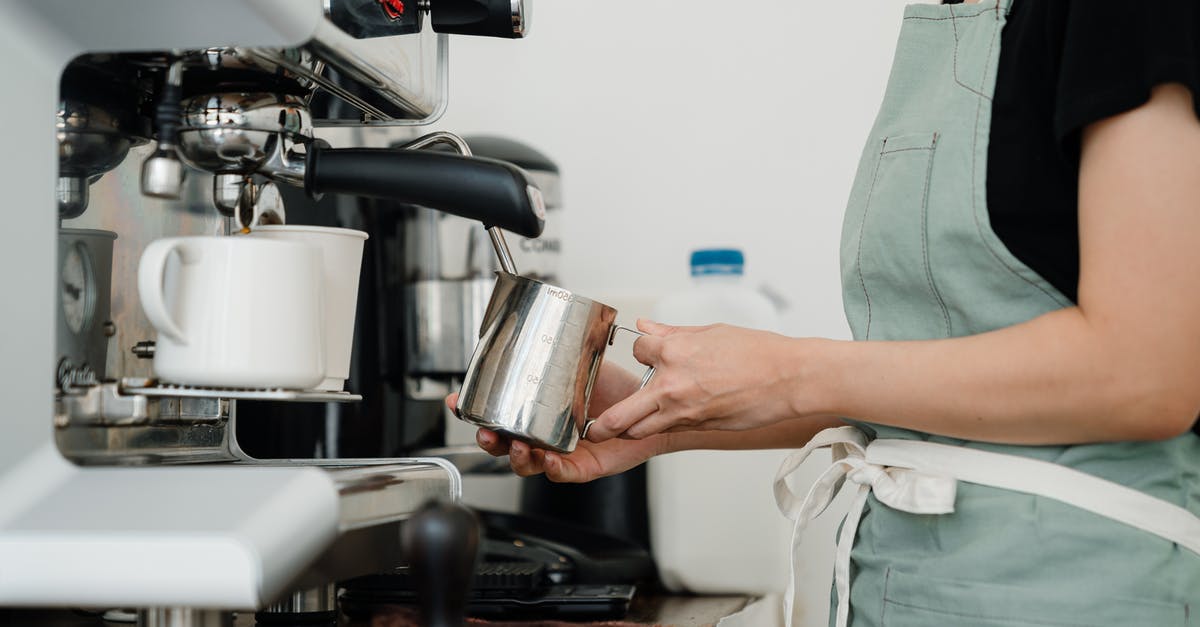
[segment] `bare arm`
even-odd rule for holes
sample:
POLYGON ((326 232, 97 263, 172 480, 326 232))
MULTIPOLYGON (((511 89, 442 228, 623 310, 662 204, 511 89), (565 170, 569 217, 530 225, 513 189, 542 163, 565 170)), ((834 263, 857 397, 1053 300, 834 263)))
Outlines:
POLYGON ((659 368, 657 383, 614 406, 589 433, 589 438, 644 437, 665 431, 756 428, 770 422, 833 414, 968 439, 1010 443, 1046 444, 1169 438, 1187 431, 1200 413, 1200 240, 1200 127, 1189 91, 1174 85, 1160 87, 1145 106, 1091 126, 1084 135, 1080 182, 1081 273, 1078 306, 1053 312, 1025 323, 986 334, 945 340, 905 342, 850 342, 785 338, 728 327, 678 328, 644 325, 654 336, 637 341, 638 358, 659 368))
MULTIPOLYGON (((689 450, 746 450, 792 448, 802 447, 817 433, 825 428, 844 426, 844 421, 834 416, 815 416, 802 420, 784 421, 745 431, 678 431, 665 434, 654 454, 659 454, 689 450)), ((593 412, 600 413, 636 392, 640 381, 636 376, 621 368, 613 366, 604 366, 600 372, 592 401, 593 412)))
POLYGON ((801 448, 819 432, 827 428, 845 426, 843 419, 833 416, 815 416, 799 420, 788 420, 744 431, 732 431, 710 430, 706 431, 682 430, 664 433, 667 439, 662 452, 671 452, 687 450, 750 450, 801 448))
MULTIPOLYGON (((634 467, 657 455, 693 449, 738 450, 802 447, 820 429, 832 426, 839 426, 843 423, 835 418, 815 418, 810 420, 787 421, 748 431, 719 431, 666 433, 639 440, 618 439, 600 443, 582 441, 574 453, 565 456, 532 448, 520 441, 512 441, 486 429, 479 429, 476 442, 486 451, 495 456, 509 455, 510 465, 516 474, 526 476, 544 473, 555 482, 583 482, 619 473, 634 467)), ((621 368, 607 365, 600 370, 591 401, 594 411, 602 411, 637 391, 639 379, 621 368)), ((453 395, 446 400, 449 406, 454 407, 456 399, 453 395)))

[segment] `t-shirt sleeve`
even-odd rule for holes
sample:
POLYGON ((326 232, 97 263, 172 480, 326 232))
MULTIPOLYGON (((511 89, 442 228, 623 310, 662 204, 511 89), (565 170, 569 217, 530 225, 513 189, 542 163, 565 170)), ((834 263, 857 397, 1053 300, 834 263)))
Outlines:
POLYGON ((1048 2, 1065 2, 1068 6, 1058 27, 1061 38, 1061 62, 1056 96, 1055 131, 1060 141, 1069 140, 1089 124, 1136 108, 1147 102, 1154 87, 1167 83, 1181 83, 1190 89, 1200 117, 1200 0, 1026 0, 1048 2))

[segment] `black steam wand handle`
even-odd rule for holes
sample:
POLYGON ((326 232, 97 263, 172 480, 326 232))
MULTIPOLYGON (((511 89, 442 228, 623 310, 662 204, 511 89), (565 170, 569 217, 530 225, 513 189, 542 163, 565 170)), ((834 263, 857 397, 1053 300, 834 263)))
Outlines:
POLYGON ((402 546, 410 565, 410 573, 415 585, 422 622, 425 627, 462 627, 465 623, 468 599, 474 576, 479 550, 480 526, 475 514, 463 506, 452 503, 431 503, 420 510, 405 523, 402 534, 402 546))
POLYGON ((426 207, 481 222, 488 228, 497 227, 530 238, 539 237, 544 227, 545 209, 540 191, 524 171, 514 165, 497 160, 418 150, 357 148, 335 149, 318 140, 308 145, 305 170, 305 189, 310 196, 317 197, 325 193, 341 193, 392 200, 426 207))

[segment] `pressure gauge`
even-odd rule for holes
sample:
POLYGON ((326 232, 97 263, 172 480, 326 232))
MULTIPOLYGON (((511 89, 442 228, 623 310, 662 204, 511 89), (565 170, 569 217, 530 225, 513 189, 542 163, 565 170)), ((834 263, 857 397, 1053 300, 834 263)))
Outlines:
POLYGON ((60 362, 68 366, 67 381, 103 380, 106 374, 108 345, 116 334, 116 325, 109 324, 111 309, 111 283, 114 247, 117 234, 110 231, 91 229, 59 228, 57 249, 58 269, 55 281, 59 311, 56 323, 56 351, 60 362))
POLYGON ((90 327, 94 317, 96 301, 96 282, 89 252, 84 242, 77 242, 68 250, 64 259, 60 280, 60 298, 66 323, 71 332, 77 334, 90 327))

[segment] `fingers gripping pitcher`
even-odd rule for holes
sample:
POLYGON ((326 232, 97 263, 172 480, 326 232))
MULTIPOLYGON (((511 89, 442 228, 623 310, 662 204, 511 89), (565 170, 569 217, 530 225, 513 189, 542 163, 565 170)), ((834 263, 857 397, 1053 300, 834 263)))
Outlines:
MULTIPOLYGON (((591 392, 605 352, 619 329, 641 334, 615 324, 617 310, 607 305, 575 294, 567 290, 507 272, 500 272, 481 327, 480 339, 467 370, 455 412, 459 418, 476 425, 498 431, 537 447, 569 454, 590 427, 587 411, 591 392)), ((654 370, 649 369, 641 382, 644 387, 654 370)))

